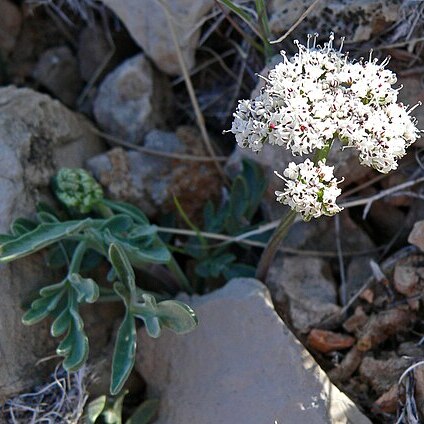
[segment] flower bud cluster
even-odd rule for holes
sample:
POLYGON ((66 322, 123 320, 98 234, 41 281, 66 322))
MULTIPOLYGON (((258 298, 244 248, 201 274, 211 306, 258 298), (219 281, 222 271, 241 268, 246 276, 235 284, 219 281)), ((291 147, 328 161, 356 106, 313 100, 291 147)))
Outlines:
POLYGON ((333 173, 334 167, 326 166, 324 161, 318 161, 316 166, 310 159, 306 159, 304 162, 297 165, 292 161, 284 172, 283 176, 276 174, 286 182, 286 186, 284 191, 276 191, 277 201, 288 205, 294 210, 302 215, 303 219, 307 221, 314 217, 316 218, 322 215, 331 216, 343 210, 336 203, 336 198, 341 194, 341 189, 337 187, 338 181, 334 178, 333 173))
MULTIPOLYGON (((266 85, 255 99, 240 101, 234 116, 231 130, 240 146, 249 148, 256 152, 260 151, 265 143, 281 146, 292 151, 293 155, 309 154, 325 148, 336 139, 340 140, 344 148, 353 148, 357 150, 360 163, 373 168, 383 173, 396 169, 398 160, 406 154, 406 150, 419 136, 415 120, 405 106, 397 102, 398 90, 392 86, 396 81, 396 76, 392 71, 385 69, 387 59, 380 64, 375 60, 354 62, 348 60, 348 55, 334 49, 332 44, 334 37, 333 33, 324 47, 315 46, 316 36, 310 48, 310 36, 306 47, 297 43, 299 52, 289 60, 282 51, 283 61, 275 66, 265 79, 266 85)), ((322 213, 327 208, 323 206, 314 212, 308 209, 305 216, 318 216, 319 209, 322 213)))
POLYGON ((76 169, 62 168, 58 173, 54 180, 54 190, 57 197, 63 204, 69 208, 74 209, 83 214, 90 212, 94 206, 100 202, 103 198, 103 192, 102 188, 99 184, 88 172, 83 169, 75 168, 76 169))

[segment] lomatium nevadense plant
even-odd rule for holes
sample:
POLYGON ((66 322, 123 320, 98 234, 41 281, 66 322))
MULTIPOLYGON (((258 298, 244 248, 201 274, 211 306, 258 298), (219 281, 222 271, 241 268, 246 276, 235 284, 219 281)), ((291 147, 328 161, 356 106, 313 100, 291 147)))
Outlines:
POLYGON ((282 51, 283 61, 275 66, 264 79, 266 83, 260 94, 253 100, 243 100, 239 102, 231 129, 239 146, 260 152, 265 143, 281 146, 297 156, 312 154, 314 160, 307 159, 301 164, 290 163, 279 177, 285 182, 285 187, 276 193, 277 201, 290 206, 293 212, 282 220, 263 255, 256 275, 263 279, 280 241, 284 236, 294 219, 295 213, 300 213, 305 221, 325 215, 331 216, 342 210, 335 202, 342 190, 337 185, 344 179, 341 175, 339 180, 333 175, 334 167, 325 163, 334 140, 339 139, 343 147, 356 149, 361 164, 385 173, 397 168, 397 161, 406 154, 406 149, 420 137, 415 119, 410 116, 411 110, 397 100, 399 88, 394 88, 397 78, 393 72, 385 68, 389 60, 379 62, 370 56, 369 61, 350 61, 347 54, 333 48, 334 34, 330 35, 329 42, 322 47, 316 45, 316 37, 308 36, 308 44, 304 46, 295 41, 300 51, 289 60, 282 51))

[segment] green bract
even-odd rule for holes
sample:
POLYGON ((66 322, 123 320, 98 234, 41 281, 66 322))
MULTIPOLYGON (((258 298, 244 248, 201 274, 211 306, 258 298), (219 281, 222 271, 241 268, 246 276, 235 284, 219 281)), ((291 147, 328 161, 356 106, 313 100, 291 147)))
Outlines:
POLYGON ((92 176, 88 172, 83 169, 76 169, 62 168, 54 179, 54 188, 57 198, 67 207, 76 210, 82 214, 89 213, 93 208, 97 204, 103 199, 103 192, 102 188, 92 176))
POLYGON ((158 236, 157 229, 138 208, 128 204, 104 199, 100 186, 83 170, 64 169, 60 172, 55 180, 55 192, 63 203, 67 205, 69 213, 76 212, 78 216, 96 206, 90 217, 60 220, 58 214, 47 205, 39 205, 35 221, 19 218, 12 223, 9 234, 0 235, 0 263, 6 263, 29 255, 42 249, 47 249, 47 264, 54 268, 63 268, 67 270, 63 279, 58 283, 46 285, 40 290, 38 298, 33 301, 22 319, 24 324, 33 325, 48 317, 52 317, 51 336, 63 338, 57 348, 57 353, 64 357, 63 366, 68 371, 78 370, 86 361, 89 351, 89 340, 84 331, 84 323, 79 311, 80 305, 94 303, 100 298, 107 300, 122 300, 127 310, 117 335, 112 366, 111 393, 115 395, 120 392, 134 365, 136 346, 136 319, 142 320, 145 324, 148 334, 157 338, 164 326, 177 333, 184 333, 192 330, 198 324, 193 309, 178 301, 157 299, 153 293, 147 293, 137 286, 133 268, 143 269, 150 264, 164 264, 173 273, 183 289, 190 292, 192 288, 167 247, 158 236), (83 274, 97 267, 105 259, 111 265, 105 287, 83 274), (88 201, 84 196, 86 192, 88 201))

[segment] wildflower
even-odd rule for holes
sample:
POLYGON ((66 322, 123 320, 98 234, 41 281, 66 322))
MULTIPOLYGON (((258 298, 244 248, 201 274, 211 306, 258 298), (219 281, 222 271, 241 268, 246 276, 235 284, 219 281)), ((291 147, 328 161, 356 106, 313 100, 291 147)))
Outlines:
POLYGON ((406 154, 406 149, 420 136, 414 120, 405 106, 397 102, 398 90, 392 87, 396 80, 396 75, 385 67, 389 61, 378 62, 376 58, 357 62, 349 61, 347 54, 333 48, 333 33, 328 43, 321 47, 315 45, 316 36, 311 48, 309 36, 307 46, 300 45, 297 41, 299 52, 289 60, 283 51, 283 61, 275 66, 266 78, 266 84, 259 96, 252 100, 241 100, 234 115, 234 120, 230 131, 234 133, 237 143, 242 147, 247 147, 256 152, 260 151, 265 143, 281 146, 291 150, 294 155, 303 155, 322 149, 336 138, 340 139, 344 146, 354 148, 358 151, 361 164, 372 167, 381 172, 386 173, 397 167, 397 161, 406 154))
POLYGON ((341 181, 337 181, 333 174, 334 167, 327 166, 324 161, 319 161, 316 166, 310 159, 306 159, 304 162, 297 165, 292 161, 284 172, 283 176, 276 174, 286 182, 286 187, 284 191, 276 191, 277 201, 288 205, 295 211, 300 213, 305 221, 309 220, 313 217, 317 218, 322 215, 331 216, 343 210, 336 203, 336 199, 340 194, 342 190, 336 186, 341 181))
MULTIPOLYGON (((282 51, 283 60, 273 68, 265 79, 266 83, 260 94, 253 100, 240 100, 231 129, 239 146, 259 152, 265 143, 281 146, 290 150, 293 155, 319 154, 315 157, 326 158, 334 140, 339 139, 343 148, 352 148, 357 151, 360 163, 383 173, 396 169, 398 160, 406 154, 406 149, 420 137, 415 120, 409 115, 412 110, 397 101, 399 89, 392 86, 396 83, 396 74, 385 68, 389 60, 379 62, 370 55, 369 61, 350 61, 347 54, 333 48, 334 34, 323 47, 316 46, 316 35, 310 48, 310 35, 306 47, 296 42, 298 53, 289 60, 282 51)), ((276 191, 277 201, 287 204, 307 220, 322 215, 333 215, 341 210, 336 204, 336 198, 341 192, 333 175, 333 167, 329 167, 322 160, 315 164, 307 158, 303 164, 291 163, 281 177, 287 182, 284 191, 276 191)))

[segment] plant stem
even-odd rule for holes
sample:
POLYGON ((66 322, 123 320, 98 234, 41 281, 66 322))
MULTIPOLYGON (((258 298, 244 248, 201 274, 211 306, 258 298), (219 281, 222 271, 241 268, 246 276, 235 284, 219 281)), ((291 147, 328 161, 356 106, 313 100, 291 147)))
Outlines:
POLYGON ((112 217, 114 214, 112 210, 103 202, 99 202, 93 207, 94 211, 98 213, 105 219, 112 217))
POLYGON ((273 234, 261 256, 257 269, 256 274, 256 278, 261 281, 265 283, 269 267, 276 253, 281 242, 286 235, 294 220, 296 216, 296 212, 291 209, 282 219, 278 226, 275 230, 273 234))

